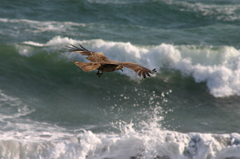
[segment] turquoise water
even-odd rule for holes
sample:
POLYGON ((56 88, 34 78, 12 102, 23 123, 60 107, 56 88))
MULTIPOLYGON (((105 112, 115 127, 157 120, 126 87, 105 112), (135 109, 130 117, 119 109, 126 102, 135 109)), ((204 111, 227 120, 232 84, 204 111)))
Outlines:
POLYGON ((178 1, 174 0, 146 1, 102 1, 98 0, 78 1, 14 1, 1 1, 0 12, 0 143, 0 158, 13 159, 25 158, 38 159, 76 159, 125 159, 129 158, 190 159, 236 159, 240 158, 239 116, 240 112, 240 44, 239 39, 240 1, 202 1, 186 0, 178 1), (150 78, 142 79, 138 77, 134 71, 124 68, 123 72, 104 73, 101 78, 97 77, 95 71, 85 73, 70 61, 86 61, 85 57, 78 54, 68 52, 65 46, 70 44, 81 45, 92 51, 103 52, 109 59, 123 61, 134 62, 150 69, 156 68, 158 72, 150 78))

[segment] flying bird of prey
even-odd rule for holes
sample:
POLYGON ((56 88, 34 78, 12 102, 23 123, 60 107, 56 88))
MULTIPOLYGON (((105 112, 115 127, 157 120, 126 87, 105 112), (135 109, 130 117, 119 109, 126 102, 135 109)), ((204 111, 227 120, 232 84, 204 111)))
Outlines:
POLYGON ((80 67, 83 71, 87 72, 92 71, 97 69, 98 71, 96 75, 98 75, 98 77, 101 77, 104 71, 105 72, 112 72, 116 70, 122 70, 123 72, 123 67, 125 67, 134 70, 141 78, 141 76, 145 78, 148 76, 150 77, 150 74, 152 74, 157 71, 155 70, 157 69, 150 70, 135 63, 127 62, 122 62, 111 60, 108 59, 103 53, 97 52, 93 52, 86 49, 82 46, 79 44, 80 47, 77 47, 71 44, 69 45, 71 46, 67 46, 69 52, 74 52, 82 54, 80 55, 84 55, 88 56, 85 58, 90 61, 90 63, 73 61, 76 65, 80 67))

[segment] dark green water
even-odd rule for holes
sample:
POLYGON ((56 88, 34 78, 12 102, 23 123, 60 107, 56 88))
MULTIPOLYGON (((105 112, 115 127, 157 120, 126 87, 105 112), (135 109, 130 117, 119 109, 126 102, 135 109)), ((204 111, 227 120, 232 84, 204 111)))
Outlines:
POLYGON ((20 1, 15 0, 1 2, 0 11, 0 130, 1 137, 0 152, 0 158, 87 158, 116 159, 129 158, 136 156, 144 158, 195 158, 201 159, 208 158, 240 158, 239 150, 240 78, 239 26, 240 20, 240 3, 236 1, 179 1, 175 0, 149 1, 102 1, 98 0, 80 1, 73 0, 65 1, 20 1), (137 77, 134 71, 125 68, 123 72, 104 73, 102 77, 98 78, 95 72, 84 72, 70 61, 87 61, 80 54, 67 52, 65 46, 79 43, 91 51, 103 52, 109 59, 123 61, 134 62, 150 69, 156 68, 158 72, 150 78, 142 79, 137 77))

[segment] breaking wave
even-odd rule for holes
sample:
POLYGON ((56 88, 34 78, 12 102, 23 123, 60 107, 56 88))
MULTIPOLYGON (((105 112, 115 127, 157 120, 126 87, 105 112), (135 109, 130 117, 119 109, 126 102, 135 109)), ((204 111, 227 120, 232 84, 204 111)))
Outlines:
MULTIPOLYGON (((138 63, 150 69, 157 68, 159 76, 161 76, 161 69, 166 68, 175 71, 180 71, 183 76, 191 76, 195 81, 197 83, 205 82, 211 94, 216 97, 222 97, 240 95, 240 88, 238 87, 240 83, 240 51, 233 47, 229 46, 202 46, 184 45, 160 44, 156 46, 138 46, 130 43, 106 41, 100 39, 79 41, 66 37, 56 36, 45 44, 29 41, 24 42, 25 45, 17 45, 20 54, 26 56, 31 56, 33 51, 31 50, 32 46, 42 47, 53 51, 60 50, 70 43, 76 45, 81 44, 90 50, 93 51, 103 52, 108 57, 113 60, 126 61, 138 63)), ((59 56, 72 60, 76 58, 83 61, 85 58, 74 53, 65 53, 59 56)), ((130 70, 126 70, 122 73, 132 77, 136 77, 135 73, 130 70)))
POLYGON ((81 129, 72 134, 62 133, 61 138, 48 140, 52 136, 60 136, 57 132, 53 133, 50 129, 36 138, 35 132, 27 136, 23 139, 21 133, 15 134, 11 134, 16 137, 12 140, 1 139, 0 144, 1 153, 0 156, 3 158, 24 158, 41 159, 56 158, 86 159, 84 158, 95 159, 109 158, 118 159, 124 159, 122 158, 131 159, 143 158, 152 159, 193 159, 191 158, 200 159, 237 159, 240 155, 240 135, 236 133, 228 134, 212 134, 190 133, 179 133, 181 132, 163 130, 154 123, 142 123, 142 129, 138 130, 133 123, 126 123, 122 121, 118 123, 120 132, 119 134, 109 134, 103 133, 97 134, 92 132, 92 131, 81 129), (145 126, 149 124, 151 126, 145 126))

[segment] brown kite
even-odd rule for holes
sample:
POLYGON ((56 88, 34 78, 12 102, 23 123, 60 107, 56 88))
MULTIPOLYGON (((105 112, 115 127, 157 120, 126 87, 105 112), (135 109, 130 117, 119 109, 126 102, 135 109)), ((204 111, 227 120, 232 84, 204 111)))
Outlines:
POLYGON ((78 47, 75 46, 70 44, 70 46, 68 46, 67 45, 68 51, 73 52, 80 53, 81 55, 85 55, 87 56, 86 59, 92 62, 89 63, 73 61, 76 65, 80 67, 83 71, 87 72, 92 71, 97 69, 98 71, 96 75, 97 75, 100 77, 102 76, 103 72, 112 72, 116 70, 124 70, 121 68, 125 67, 134 70, 141 78, 141 76, 145 78, 148 76, 150 77, 150 74, 152 74, 157 71, 155 70, 157 69, 150 70, 135 63, 127 62, 122 62, 111 60, 108 59, 103 53, 97 52, 93 52, 86 49, 82 46, 78 47))

